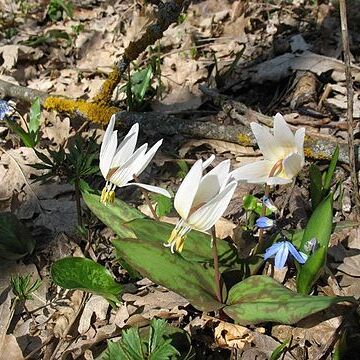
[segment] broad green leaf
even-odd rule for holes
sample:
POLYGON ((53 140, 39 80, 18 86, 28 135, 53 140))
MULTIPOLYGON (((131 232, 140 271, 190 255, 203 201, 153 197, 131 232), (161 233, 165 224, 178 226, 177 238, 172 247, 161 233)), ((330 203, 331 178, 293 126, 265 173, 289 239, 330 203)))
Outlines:
POLYGON ((126 224, 130 221, 136 219, 143 218, 146 216, 136 209, 128 205, 124 202, 116 198, 114 204, 108 205, 106 206, 100 202, 100 196, 86 192, 83 192, 82 195, 84 200, 86 204, 94 214, 96 216, 106 225, 113 229, 120 237, 131 237, 135 236, 132 230, 128 228, 126 224))
POLYGON ((268 276, 256 275, 248 278, 234 286, 229 292, 227 302, 228 306, 224 307, 224 312, 238 323, 245 324, 256 324, 270 321, 285 324, 293 324, 307 316, 313 314, 341 301, 353 301, 354 299, 350 297, 338 297, 316 296, 301 295, 288 289, 268 276))
POLYGON ((310 291, 312 286, 320 275, 326 261, 327 251, 333 227, 332 219, 333 221, 332 194, 330 194, 317 207, 310 218, 304 232, 304 235, 301 243, 300 250, 309 256, 304 265, 300 266, 300 270, 297 277, 297 288, 299 293, 304 294, 308 294, 310 291), (315 238, 316 239, 319 249, 313 253, 306 249, 306 245, 310 240, 315 238))
MULTIPOLYGON (((169 239, 171 232, 174 228, 174 225, 164 223, 160 223, 148 218, 143 219, 136 219, 126 224, 126 225, 138 238, 145 239, 149 242, 154 242, 162 246, 169 239)), ((181 254, 183 258, 192 261, 207 262, 212 261, 211 237, 207 234, 193 230, 190 230, 185 241, 184 249, 181 254)), ((236 264, 237 260, 236 250, 227 242, 222 239, 217 242, 220 266, 230 267, 236 264)))
POLYGON ((171 253, 170 249, 163 246, 162 242, 149 241, 147 238, 143 239, 135 238, 127 238, 120 241, 116 240, 113 243, 120 258, 125 260, 130 266, 138 271, 141 275, 150 279, 156 283, 165 287, 179 294, 187 299, 194 306, 200 310, 205 311, 211 311, 221 308, 223 305, 216 300, 216 289, 214 281, 214 269, 210 266, 191 262, 186 260, 178 253, 171 253))
POLYGON ((161 194, 151 193, 150 196, 151 200, 155 202, 156 204, 155 209, 157 216, 161 217, 167 215, 172 211, 173 207, 172 199, 165 196, 161 194))
POLYGON ((38 139, 38 133, 40 125, 41 109, 40 104, 40 100, 41 99, 37 98, 36 99, 32 104, 30 109, 29 118, 29 125, 28 123, 30 133, 33 133, 35 142, 37 143, 38 139))
POLYGON ((35 242, 31 235, 30 231, 19 221, 15 215, 9 212, 0 213, 0 258, 11 260, 17 260, 27 255, 32 253, 35 247, 35 242))
POLYGON ((339 156, 339 146, 337 145, 335 150, 332 156, 329 166, 328 170, 327 170, 323 184, 323 191, 326 193, 322 195, 324 196, 325 195, 326 196, 331 186, 331 185, 339 156))
POLYGON ((310 181, 310 192, 312 207, 313 211, 318 205, 322 199, 322 175, 318 166, 314 164, 313 163, 310 167, 309 171, 310 181))
POLYGON ((122 286, 116 282, 108 270, 103 266, 90 259, 78 257, 69 257, 58 260, 51 266, 51 276, 53 280, 57 285, 67 289, 78 289, 103 296, 105 298, 112 304, 119 302, 119 296, 122 290, 122 286))
POLYGON ((301 251, 306 252, 304 248, 308 241, 314 238, 316 238, 319 245, 322 246, 328 246, 330 238, 332 232, 333 222, 332 224, 333 216, 333 210, 332 206, 333 200, 332 194, 329 194, 319 205, 315 210, 311 216, 306 226, 302 240, 300 248, 301 251))
POLYGON ((253 195, 247 195, 243 197, 243 202, 242 207, 247 211, 254 211, 256 208, 258 203, 258 199, 253 195))
POLYGON ((326 262, 327 251, 327 247, 322 246, 316 250, 307 260, 304 265, 301 266, 297 278, 297 289, 300 294, 308 294, 310 291, 312 286, 319 277, 324 266, 326 262))

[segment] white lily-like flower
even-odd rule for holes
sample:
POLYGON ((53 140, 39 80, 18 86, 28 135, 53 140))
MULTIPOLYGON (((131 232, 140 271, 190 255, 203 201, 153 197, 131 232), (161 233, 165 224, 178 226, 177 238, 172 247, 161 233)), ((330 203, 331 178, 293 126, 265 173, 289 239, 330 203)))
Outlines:
POLYGON ((192 229, 200 231, 207 231, 213 226, 222 215, 226 209, 232 197, 238 183, 231 178, 231 173, 229 173, 230 165, 230 160, 225 160, 219 164, 207 174, 203 176, 203 170, 214 160, 214 155, 204 162, 201 160, 196 161, 182 182, 175 196, 174 202, 174 206, 181 218, 172 232, 166 246, 170 247, 174 254, 174 248, 181 253, 187 233, 192 229))
POLYGON ((101 202, 105 203, 112 203, 115 198, 115 188, 133 185, 141 187, 149 191, 161 194, 171 198, 170 192, 162 188, 146 184, 135 182, 130 182, 140 175, 152 159, 162 143, 162 139, 147 151, 148 145, 146 142, 135 151, 139 130, 139 126, 137 123, 133 125, 128 133, 118 147, 117 131, 114 131, 115 120, 115 116, 112 116, 103 138, 100 153, 100 169, 102 174, 106 181, 106 185, 102 191, 101 198, 101 202))
POLYGON ((249 183, 265 183, 269 185, 286 184, 291 182, 293 178, 297 175, 304 165, 305 160, 303 147, 305 132, 305 128, 298 129, 294 135, 281 114, 277 113, 274 118, 273 133, 272 135, 268 128, 253 122, 251 126, 252 131, 257 141, 259 148, 263 154, 264 158, 263 160, 248 164, 240 167, 232 172, 233 177, 239 181, 245 181, 249 183))

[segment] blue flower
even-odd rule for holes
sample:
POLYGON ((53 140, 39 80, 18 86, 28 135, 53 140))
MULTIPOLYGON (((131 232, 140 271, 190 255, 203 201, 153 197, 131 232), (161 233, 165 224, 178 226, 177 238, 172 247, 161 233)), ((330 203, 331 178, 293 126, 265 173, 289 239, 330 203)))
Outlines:
POLYGON ((6 101, 2 100, 0 100, 0 120, 4 120, 5 116, 12 110, 10 106, 6 101))
POLYGON ((263 204, 272 212, 277 212, 278 210, 277 208, 267 196, 263 196, 262 201, 263 204))
POLYGON ((293 244, 288 241, 283 241, 275 243, 271 246, 265 251, 264 258, 266 260, 272 257, 275 257, 275 268, 280 269, 284 267, 290 253, 299 263, 303 264, 306 260, 302 254, 293 246, 293 244))
POLYGON ((256 226, 261 229, 269 229, 273 227, 275 223, 275 221, 265 216, 261 217, 256 220, 256 226))

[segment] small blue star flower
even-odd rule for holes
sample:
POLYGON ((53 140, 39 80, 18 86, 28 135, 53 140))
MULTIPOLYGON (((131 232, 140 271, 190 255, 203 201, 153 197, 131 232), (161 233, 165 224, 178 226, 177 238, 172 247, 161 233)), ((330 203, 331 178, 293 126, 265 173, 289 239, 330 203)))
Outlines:
POLYGON ((273 227, 275 223, 275 221, 265 216, 262 216, 256 220, 256 226, 259 228, 264 230, 269 229, 273 227))
POLYGON ((278 210, 277 208, 269 198, 270 197, 264 196, 263 195, 262 201, 265 206, 272 212, 277 212, 278 210))
POLYGON ((304 264, 306 259, 293 245, 293 244, 288 241, 283 241, 275 243, 271 246, 265 251, 264 258, 266 260, 272 257, 275 257, 275 268, 280 269, 284 268, 286 262, 290 253, 299 263, 304 264))
POLYGON ((0 100, 0 120, 4 120, 5 116, 11 111, 11 107, 10 106, 6 101, 2 100, 0 100))

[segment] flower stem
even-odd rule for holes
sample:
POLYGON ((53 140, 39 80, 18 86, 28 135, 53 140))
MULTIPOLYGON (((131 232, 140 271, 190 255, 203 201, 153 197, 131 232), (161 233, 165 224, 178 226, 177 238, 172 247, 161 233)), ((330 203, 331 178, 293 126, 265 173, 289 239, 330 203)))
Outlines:
MULTIPOLYGON (((156 219, 154 220, 160 221, 160 220, 149 198, 148 194, 146 190, 142 188, 140 188, 144 197, 145 201, 149 207, 153 216, 156 219)), ((137 183, 139 183, 139 180, 137 176, 133 175, 134 181, 137 183)))
POLYGON ((212 240, 212 249, 214 265, 215 278, 216 292, 217 299, 221 304, 222 302, 221 289, 220 283, 221 279, 220 280, 219 264, 217 246, 216 233, 215 226, 213 226, 211 230, 212 240))
MULTIPOLYGON (((260 229, 259 234, 259 239, 258 244, 256 248, 255 253, 256 254, 262 253, 264 250, 265 241, 264 230, 262 229, 260 229)), ((270 185, 265 184, 265 192, 264 196, 267 197, 269 197, 270 191, 270 185)), ((266 214, 266 206, 264 202, 262 205, 261 216, 265 216, 266 214)))
POLYGON ((81 198, 79 184, 79 179, 76 179, 75 182, 75 198, 77 214, 77 218, 78 226, 81 227, 82 227, 82 221, 81 202, 81 198))

